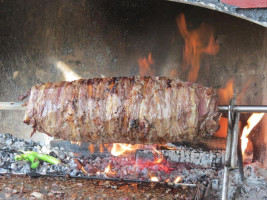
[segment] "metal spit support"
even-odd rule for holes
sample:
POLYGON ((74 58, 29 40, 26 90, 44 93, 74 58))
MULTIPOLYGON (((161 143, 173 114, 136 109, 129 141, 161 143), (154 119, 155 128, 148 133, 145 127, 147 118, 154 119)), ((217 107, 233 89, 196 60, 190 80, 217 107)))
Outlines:
POLYGON ((238 167, 240 176, 240 179, 243 183, 244 179, 243 160, 242 155, 240 139, 239 134, 239 126, 240 114, 241 112, 246 113, 259 113, 263 112, 267 113, 267 106, 263 105, 264 106, 236 106, 235 104, 236 102, 234 97, 230 102, 228 106, 219 106, 219 111, 222 112, 227 112, 228 114, 228 121, 227 138, 225 158, 224 172, 223 183, 222 200, 226 200, 228 199, 229 177, 230 171, 231 169, 235 169, 238 163, 238 167))

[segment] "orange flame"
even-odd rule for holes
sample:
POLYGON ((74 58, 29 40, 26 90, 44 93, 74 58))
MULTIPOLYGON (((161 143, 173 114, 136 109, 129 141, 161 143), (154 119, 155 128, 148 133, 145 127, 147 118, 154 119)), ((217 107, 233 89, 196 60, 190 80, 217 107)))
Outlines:
POLYGON ((219 121, 220 127, 220 128, 214 135, 215 137, 222 138, 226 138, 227 136, 227 130, 228 118, 222 117, 221 117, 219 121))
POLYGON ((163 154, 157 150, 153 147, 153 149, 157 154, 158 156, 159 154, 160 158, 158 157, 155 159, 154 164, 158 164, 162 162, 164 158, 163 154))
POLYGON ((159 170, 164 171, 167 173, 170 173, 172 169, 172 168, 167 166, 165 161, 167 160, 165 159, 163 154, 160 151, 156 150, 153 146, 152 149, 155 153, 154 154, 154 160, 152 161, 146 161, 143 163, 137 163, 138 166, 142 168, 144 167, 144 168, 148 167, 148 168, 153 166, 156 165, 158 166, 159 170))
POLYGON ((153 182, 159 182, 159 179, 155 176, 151 176, 150 181, 153 182))
POLYGON ((177 25, 180 32, 185 41, 185 45, 183 55, 183 69, 186 70, 191 66, 189 72, 187 80, 192 82, 196 81, 198 77, 198 73, 200 68, 201 58, 204 54, 211 55, 215 55, 218 53, 219 49, 219 45, 215 40, 212 29, 208 26, 204 24, 201 24, 197 29, 189 31, 186 25, 185 17, 182 13, 180 16, 176 18, 177 25))
POLYGON ((122 143, 113 143, 113 146, 111 150, 111 154, 114 156, 118 156, 123 155, 129 152, 132 152, 137 150, 139 145, 135 144, 137 145, 126 144, 122 143))
POLYGON ((88 174, 88 173, 84 168, 84 166, 82 166, 81 169, 84 174, 88 174))
POLYGON ((182 179, 182 178, 178 176, 175 180, 174 182, 175 184, 180 182, 182 179))
POLYGON ((227 82, 225 87, 217 90, 218 95, 219 99, 219 104, 228 104, 230 100, 233 96, 234 91, 233 86, 234 88, 234 79, 232 78, 227 81, 229 82, 227 82))
POLYGON ((177 150, 177 148, 169 146, 168 144, 159 144, 157 145, 161 150, 161 148, 165 148, 169 150, 177 150))
POLYGON ((111 171, 111 168, 109 164, 105 169, 104 172, 106 175, 114 175, 117 173, 115 171, 111 171))
POLYGON ((90 153, 94 153, 95 152, 93 144, 89 144, 88 149, 90 152, 90 153))
POLYGON ((139 58, 138 61, 139 68, 139 72, 141 76, 153 76, 154 74, 154 69, 153 71, 150 67, 153 63, 154 65, 154 59, 153 61, 152 56, 150 52, 148 55, 148 58, 139 58))
POLYGON ((253 113, 250 117, 247 122, 247 125, 244 127, 241 138, 241 146, 243 156, 244 154, 244 153, 247 147, 248 141, 248 136, 252 130, 259 122, 262 118, 264 114, 265 113, 253 113))
POLYGON ((162 170, 166 172, 166 173, 170 173, 170 170, 172 170, 172 168, 165 165, 167 163, 163 162, 167 160, 164 157, 163 153, 162 153, 155 148, 155 147, 151 145, 147 145, 135 144, 135 145, 119 143, 114 143, 111 152, 111 154, 115 156, 125 155, 129 153, 130 152, 134 152, 138 149, 142 149, 147 148, 151 150, 153 150, 154 156, 154 160, 152 161, 146 161, 143 163, 136 163, 137 166, 143 168, 149 167, 147 168, 149 168, 155 165, 159 166, 159 170, 162 170))
POLYGON ((103 144, 100 144, 99 147, 99 152, 102 153, 104 152, 104 149, 103 144))

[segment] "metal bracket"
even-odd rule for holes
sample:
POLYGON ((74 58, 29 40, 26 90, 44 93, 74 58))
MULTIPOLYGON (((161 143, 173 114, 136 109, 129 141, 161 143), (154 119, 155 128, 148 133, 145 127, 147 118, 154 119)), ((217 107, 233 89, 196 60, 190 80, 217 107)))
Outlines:
MULTIPOLYGON (((241 152, 241 145, 237 145, 239 144, 239 127, 240 113, 238 112, 235 113, 233 110, 236 102, 234 97, 230 102, 228 108, 228 120, 227 139, 225 157, 224 174, 223 181, 222 200, 227 200, 228 198, 229 177, 230 171, 231 169, 235 169, 237 166, 237 162, 239 163, 238 168, 239 166, 239 172, 243 172, 243 168, 242 153, 241 155, 241 159, 238 153, 239 152, 241 152), (240 151, 237 149, 240 148, 240 151)), ((243 182, 244 177, 243 174, 244 173, 240 173, 240 177, 243 182)))
MULTIPOLYGON (((228 108, 228 119, 227 140, 226 146, 225 161, 224 172, 223 185, 222 196, 222 200, 227 200, 228 198, 228 190, 230 182, 229 177, 229 176, 231 169, 236 169, 238 164, 239 173, 241 182, 243 183, 244 179, 244 175, 243 162, 241 146, 241 136, 239 133, 239 128, 240 114, 241 113, 236 110, 234 110, 236 101, 235 102, 235 98, 232 98, 230 102, 228 108)), ((265 106, 262 106, 261 109, 266 112, 265 110, 265 106)), ((258 112, 257 108, 253 111, 258 112)))

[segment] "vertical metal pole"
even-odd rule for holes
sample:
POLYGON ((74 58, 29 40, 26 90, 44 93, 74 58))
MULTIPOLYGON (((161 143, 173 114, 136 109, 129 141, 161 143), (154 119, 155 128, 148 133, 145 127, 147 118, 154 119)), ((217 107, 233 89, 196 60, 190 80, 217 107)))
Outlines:
POLYGON ((240 113, 235 113, 234 117, 233 134, 232 142, 231 159, 231 168, 235 169, 237 165, 238 156, 237 155, 238 144, 239 128, 240 113))
POLYGON ((224 177, 223 180, 222 199, 223 200, 227 200, 228 198, 229 177, 229 176, 231 164, 231 154, 233 139, 233 117, 234 119, 233 112, 233 108, 235 101, 234 97, 233 100, 232 98, 228 107, 228 120, 227 139, 225 156, 224 177))
POLYGON ((228 122, 227 139, 226 147, 225 160, 224 172, 223 183, 222 200, 226 200, 228 199, 228 195, 229 177, 230 160, 231 152, 232 134, 232 114, 231 105, 229 105, 228 114, 228 122))
POLYGON ((225 158, 225 164, 226 166, 230 165, 231 150, 232 134, 233 136, 232 131, 233 131, 232 128, 232 116, 231 105, 229 105, 228 112, 228 122, 227 137, 226 147, 225 158))
POLYGON ((229 166, 225 166, 224 169, 223 185, 222 198, 222 200, 227 200, 228 198, 228 194, 229 178, 229 166))
POLYGON ((238 143, 237 153, 238 157, 238 166, 241 182, 245 181, 244 180, 244 174, 243 163, 243 159, 241 145, 241 135, 242 133, 239 134, 238 143))

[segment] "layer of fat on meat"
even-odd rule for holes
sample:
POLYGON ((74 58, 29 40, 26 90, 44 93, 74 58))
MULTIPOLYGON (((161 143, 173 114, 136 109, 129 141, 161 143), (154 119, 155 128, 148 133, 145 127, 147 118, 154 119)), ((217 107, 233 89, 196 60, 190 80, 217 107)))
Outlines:
POLYGON ((114 118, 118 118, 120 113, 118 108, 121 107, 121 99, 117 96, 119 95, 113 94, 109 94, 109 95, 106 101, 106 116, 105 116, 107 121, 112 119, 114 118))

